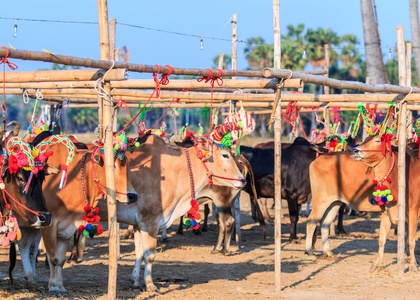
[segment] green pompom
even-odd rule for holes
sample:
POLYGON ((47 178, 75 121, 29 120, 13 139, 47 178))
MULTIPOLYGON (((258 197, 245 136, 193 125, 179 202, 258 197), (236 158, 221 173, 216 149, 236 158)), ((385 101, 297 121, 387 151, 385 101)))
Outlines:
POLYGON ((184 225, 189 226, 187 227, 191 226, 191 220, 187 219, 184 219, 184 225))
POLYGON ((387 198, 388 201, 393 201, 394 199, 393 195, 388 195, 387 198))
POLYGON ((88 235, 89 237, 89 231, 86 230, 86 228, 83 232, 83 235, 87 237, 88 235))
POLYGON ((140 143, 139 142, 135 142, 135 147, 139 147, 140 145, 140 143))
POLYGON ((373 194, 373 196, 376 196, 374 197, 378 196, 378 192, 376 191, 374 191, 373 194))

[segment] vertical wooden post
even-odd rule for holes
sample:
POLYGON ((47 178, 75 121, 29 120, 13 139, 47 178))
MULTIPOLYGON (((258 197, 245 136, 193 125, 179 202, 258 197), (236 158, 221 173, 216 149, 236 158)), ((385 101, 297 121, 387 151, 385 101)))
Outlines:
MULTIPOLYGON (((108 220, 109 234, 109 257, 108 298, 111 299, 116 299, 117 267, 117 242, 116 235, 117 227, 116 204, 115 184, 114 163, 114 159, 112 143, 113 136, 112 127, 112 106, 111 99, 103 99, 102 103, 104 127, 104 149, 105 167, 107 191, 108 220)), ((110 45, 108 19, 107 0, 97 0, 98 6, 98 15, 100 27, 100 38, 101 60, 110 60, 110 45)), ((106 93, 110 94, 110 83, 105 81, 104 88, 106 93)))
POLYGON ((219 56, 218 65, 218 69, 223 69, 223 67, 224 53, 222 52, 220 52, 219 56))
POLYGON ((325 131, 327 137, 331 132, 330 131, 330 112, 329 108, 325 108, 325 117, 324 115, 325 121, 324 119, 325 123, 325 131))
MULTIPOLYGON (((281 90, 279 85, 276 90, 276 95, 274 100, 277 104, 274 121, 274 139, 275 143, 274 154, 274 164, 275 175, 274 179, 275 199, 275 244, 275 289, 276 293, 281 293, 281 203, 281 136, 281 90)), ((280 16, 280 5, 279 0, 273 0, 273 12, 274 56, 274 69, 280 69, 281 65, 281 61, 280 16)))
MULTIPOLYGON (((411 86, 412 84, 412 79, 411 64, 412 48, 412 44, 407 42, 406 47, 406 86, 411 86)), ((411 122, 413 117, 412 116, 412 110, 409 110, 407 119, 410 124, 407 128, 407 133, 409 137, 411 136, 412 132, 412 124, 411 122)))
MULTIPOLYGON (((238 15, 234 14, 232 16, 232 42, 231 65, 231 69, 233 70, 237 70, 237 16, 238 15)), ((233 76, 232 79, 236 79, 236 76, 233 76)))
MULTIPOLYGON (((324 45, 325 55, 325 60, 324 69, 327 73, 323 76, 325 77, 329 77, 329 69, 330 65, 329 52, 329 45, 327 44, 324 45)), ((330 92, 330 88, 328 86, 324 86, 324 94, 329 94, 330 92)))
MULTIPOLYGON (((115 61, 119 59, 117 58, 116 60, 115 55, 116 33, 116 19, 112 18, 113 19, 110 19, 110 46, 109 52, 110 50, 110 60, 115 61)), ((118 126, 117 117, 118 107, 117 109, 116 107, 112 109, 112 132, 116 132, 118 126)), ((119 224, 117 224, 116 236, 116 240, 117 244, 116 249, 117 253, 116 254, 116 259, 119 260, 120 258, 120 239, 119 224)))
MULTIPOLYGON (((368 134, 367 135, 368 131, 368 128, 365 122, 363 122, 362 140, 364 141, 366 138, 368 134)), ((370 77, 366 77, 366 84, 370 84, 370 77)))
MULTIPOLYGON (((403 275, 404 271, 405 255, 404 251, 405 247, 405 227, 406 205, 406 128, 407 108, 407 104, 405 101, 401 107, 399 122, 399 141, 398 148, 399 146, 398 157, 398 241, 397 264, 398 273, 403 275)), ((406 86, 407 81, 406 80, 407 71, 406 66, 406 57, 404 41, 403 26, 400 25, 396 27, 398 58, 399 82, 399 86, 406 86)))

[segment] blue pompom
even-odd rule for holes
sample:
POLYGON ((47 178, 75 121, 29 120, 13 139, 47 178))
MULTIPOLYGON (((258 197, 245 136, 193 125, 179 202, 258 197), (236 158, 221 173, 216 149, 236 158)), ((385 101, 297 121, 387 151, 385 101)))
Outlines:
POLYGON ((196 220, 191 220, 191 225, 192 227, 196 226, 197 223, 196 220))
POLYGON ((91 231, 92 229, 92 224, 87 224, 85 228, 86 228, 87 231, 91 231))
POLYGON ((96 235, 93 233, 89 233, 89 237, 92 238, 96 235))
POLYGON ((381 201, 385 203, 386 205, 387 201, 388 201, 386 196, 382 196, 381 199, 381 201))
POLYGON ((377 203, 373 197, 372 199, 371 197, 370 202, 372 205, 376 205, 377 203))

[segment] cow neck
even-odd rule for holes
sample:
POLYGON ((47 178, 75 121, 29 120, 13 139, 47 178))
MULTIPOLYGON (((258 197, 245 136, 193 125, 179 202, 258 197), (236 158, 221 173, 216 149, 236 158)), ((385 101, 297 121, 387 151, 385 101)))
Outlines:
POLYGON ((238 179, 220 176, 215 174, 214 175, 212 171, 210 171, 205 162, 206 162, 208 157, 202 153, 202 152, 198 147, 196 143, 193 145, 197 152, 197 156, 201 161, 207 173, 208 179, 209 177, 208 186, 211 187, 212 187, 213 183, 212 177, 214 177, 229 180, 239 181, 243 182, 243 180, 242 179, 238 179))
POLYGON ((388 161, 384 155, 377 165, 372 168, 374 168, 374 172, 375 180, 378 182, 382 182, 387 181, 387 180, 392 172, 393 169, 395 164, 395 156, 393 152, 391 150, 391 155, 392 161, 390 166, 387 172, 383 178, 382 180, 378 180, 376 174, 376 169, 378 168, 382 161, 388 162, 386 161, 388 161))
MULTIPOLYGON (((9 210, 9 214, 11 214, 12 210, 12 206, 7 202, 7 198, 6 195, 14 202, 20 206, 24 209, 38 216, 39 218, 40 214, 30 209, 20 202, 13 197, 6 189, 6 187, 2 177, 0 177, 0 187, 5 205, 5 207, 9 210)), ((3 168, 4 164, 2 162, 0 170, 0 174, 3 174, 3 168)), ((30 183, 29 181, 28 186, 30 183)))
MULTIPOLYGON (((91 158, 91 163, 93 175, 93 180, 96 184, 100 193, 102 196, 106 196, 106 194, 103 190, 103 189, 107 190, 107 186, 102 184, 96 175, 96 172, 94 166, 94 156, 98 150, 103 160, 104 158, 103 153, 99 151, 99 147, 95 147, 95 148, 92 153, 91 158)), ((123 195, 128 196, 128 194, 127 193, 119 192, 117 189, 114 193, 123 195)))
MULTIPOLYGON (((84 172, 85 162, 86 158, 89 153, 90 152, 87 152, 82 156, 80 169, 81 183, 83 194, 86 205, 90 205, 89 202, 86 192, 86 190, 84 178, 84 172)), ((93 152, 92 155, 93 157, 93 152)))

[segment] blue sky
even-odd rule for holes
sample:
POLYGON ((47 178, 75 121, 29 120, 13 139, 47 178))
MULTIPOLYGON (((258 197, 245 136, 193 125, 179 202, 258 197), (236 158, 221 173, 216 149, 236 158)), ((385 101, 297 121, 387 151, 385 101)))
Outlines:
MULTIPOLYGON (((231 54, 231 41, 212 40, 204 38, 204 50, 200 50, 200 39, 196 37, 183 36, 123 26, 117 23, 124 23, 196 35, 231 39, 231 26, 230 19, 233 13, 237 13, 238 39, 245 40, 250 37, 261 36, 269 43, 273 42, 272 0, 248 0, 178 1, 108 0, 109 18, 117 18, 116 47, 127 46, 131 54, 130 62, 146 64, 167 64, 178 67, 199 68, 209 68, 213 66, 213 58, 221 52, 231 54)), ((18 29, 18 38, 12 37, 15 20, 0 20, 0 44, 5 46, 9 44, 18 49, 41 51, 46 49, 54 53, 100 59, 98 25, 37 22, 17 21, 18 29)), ((286 33, 286 25, 304 23, 307 28, 331 28, 340 35, 351 33, 355 34, 361 42, 360 48, 363 48, 363 33, 359 0, 280 0, 280 20, 282 33, 286 33)), ((89 0, 53 1, 14 0, 3 2, 0 17, 97 22, 97 1, 89 0)), ((382 47, 395 45, 395 25, 404 25, 405 40, 411 40, 408 0, 376 0, 382 47)), ((51 67, 47 63, 15 61, 22 72, 51 67)), ((238 43, 238 70, 247 66, 243 53, 245 43, 238 43)), ((138 78, 140 75, 131 74, 131 78, 138 78)))

